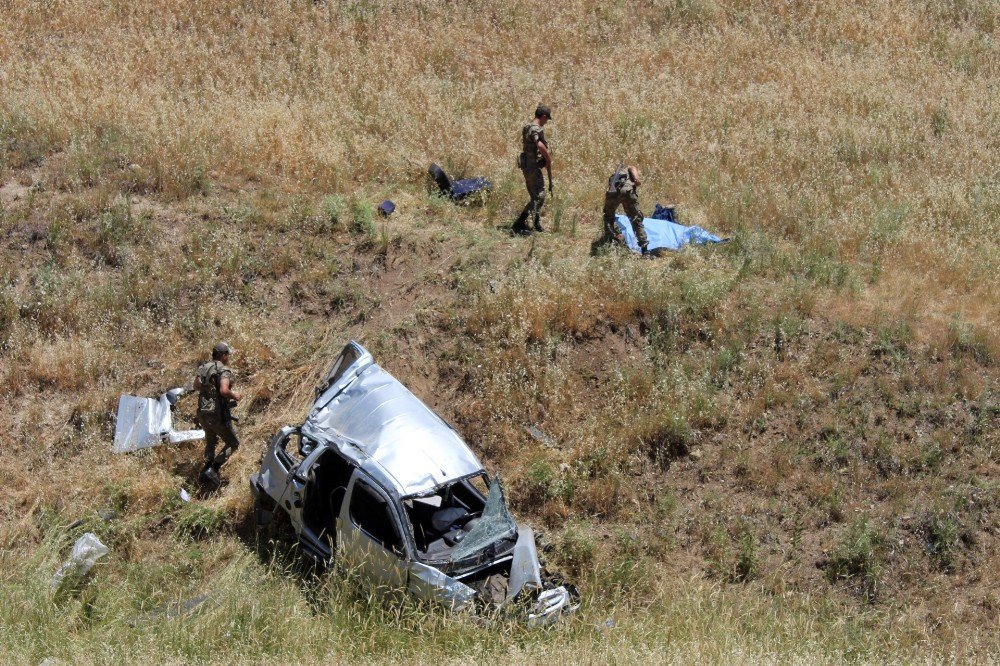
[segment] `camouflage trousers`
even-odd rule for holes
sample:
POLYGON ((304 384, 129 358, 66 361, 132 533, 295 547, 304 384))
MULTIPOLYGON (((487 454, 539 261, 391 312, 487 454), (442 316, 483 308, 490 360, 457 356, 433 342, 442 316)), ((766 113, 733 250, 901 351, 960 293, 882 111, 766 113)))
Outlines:
POLYGON ((625 214, 629 219, 640 248, 645 252, 648 248, 648 241, 643 222, 644 217, 638 206, 638 196, 634 189, 620 192, 606 192, 603 210, 603 216, 605 239, 609 241, 617 239, 620 235, 615 224, 615 216, 619 206, 623 207, 625 214))
POLYGON ((519 216, 515 226, 524 226, 530 215, 536 227, 540 224, 540 214, 546 198, 545 179, 541 169, 537 167, 529 167, 522 170, 525 181, 525 185, 530 197, 529 201, 519 216))
POLYGON ((235 431, 231 420, 219 420, 200 417, 200 425, 205 431, 205 469, 213 468, 218 470, 239 447, 240 443, 235 431), (217 456, 216 449, 220 437, 226 445, 217 456))

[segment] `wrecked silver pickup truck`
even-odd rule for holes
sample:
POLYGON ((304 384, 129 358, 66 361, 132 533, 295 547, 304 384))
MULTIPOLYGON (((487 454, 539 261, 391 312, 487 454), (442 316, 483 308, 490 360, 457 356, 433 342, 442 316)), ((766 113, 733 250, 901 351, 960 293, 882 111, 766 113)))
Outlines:
POLYGON ((275 435, 264 454, 260 472, 250 477, 258 524, 268 525, 277 509, 287 513, 305 553, 326 563, 335 557, 375 585, 406 590, 420 598, 438 601, 452 608, 472 608, 482 611, 524 607, 529 625, 546 624, 577 607, 577 594, 571 585, 560 585, 544 572, 539 562, 534 533, 529 526, 516 524, 510 516, 498 477, 490 482, 484 468, 456 432, 391 375, 376 364, 364 347, 353 341, 346 346, 316 391, 316 401, 301 427, 285 427, 275 435))

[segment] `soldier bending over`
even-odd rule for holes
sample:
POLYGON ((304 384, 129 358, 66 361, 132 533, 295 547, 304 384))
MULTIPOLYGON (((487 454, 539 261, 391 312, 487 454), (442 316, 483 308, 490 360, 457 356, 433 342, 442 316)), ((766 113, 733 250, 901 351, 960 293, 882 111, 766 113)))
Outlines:
POLYGON ((622 206, 631 224, 639 246, 643 255, 648 254, 648 239, 645 232, 643 221, 644 216, 639 208, 637 190, 642 182, 637 168, 631 165, 626 167, 620 166, 609 179, 603 208, 604 240, 608 242, 624 243, 624 237, 617 229, 615 223, 615 217, 618 207, 622 206))

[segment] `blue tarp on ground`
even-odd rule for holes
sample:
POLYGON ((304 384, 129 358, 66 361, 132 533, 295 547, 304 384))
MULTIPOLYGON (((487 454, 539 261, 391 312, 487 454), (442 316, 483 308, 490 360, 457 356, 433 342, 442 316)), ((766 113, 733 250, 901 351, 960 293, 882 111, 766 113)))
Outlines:
MULTIPOLYGON (((649 242, 648 250, 664 249, 677 250, 689 243, 700 244, 724 242, 722 239, 697 226, 685 226, 666 220, 646 217, 644 221, 644 226, 649 242)), ((640 250, 630 222, 626 216, 619 214, 616 218, 616 225, 623 234, 627 245, 633 251, 638 253, 640 250)))

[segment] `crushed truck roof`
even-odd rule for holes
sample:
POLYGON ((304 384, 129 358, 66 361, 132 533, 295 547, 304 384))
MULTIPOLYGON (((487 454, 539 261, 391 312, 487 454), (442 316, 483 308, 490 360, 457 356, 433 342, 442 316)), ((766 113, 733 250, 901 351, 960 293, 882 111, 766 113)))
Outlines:
POLYGON ((376 465, 393 484, 400 496, 419 495, 453 480, 483 471, 483 465, 454 430, 389 373, 376 364, 368 353, 364 353, 344 374, 347 384, 334 383, 319 396, 301 432, 318 442, 333 441, 352 458, 350 449, 360 450, 366 463, 376 465))

